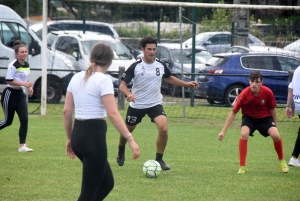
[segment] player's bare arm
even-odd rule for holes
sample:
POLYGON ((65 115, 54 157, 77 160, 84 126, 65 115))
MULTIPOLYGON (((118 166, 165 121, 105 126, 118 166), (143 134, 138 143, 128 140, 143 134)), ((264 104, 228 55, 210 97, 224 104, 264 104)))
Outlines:
POLYGON ((164 78, 165 81, 170 84, 177 86, 182 86, 188 88, 194 88, 194 89, 199 87, 199 84, 196 82, 195 81, 185 82, 173 76, 168 77, 170 78, 164 78))
POLYGON ((277 124, 277 115, 276 108, 277 107, 273 108, 270 110, 273 121, 275 124, 276 126, 277 124))
POLYGON ((128 88, 128 86, 126 82, 122 81, 120 85, 119 90, 126 96, 126 100, 129 102, 135 102, 136 97, 135 99, 135 97, 128 88))
POLYGON ((230 125, 235 118, 235 117, 237 113, 232 111, 231 111, 226 120, 224 126, 222 130, 218 135, 218 138, 221 142, 225 136, 227 130, 230 125))
POLYGON ((288 118, 292 117, 292 110, 291 108, 293 96, 293 89, 289 88, 287 101, 286 108, 286 113, 285 113, 287 117, 290 117, 288 118))

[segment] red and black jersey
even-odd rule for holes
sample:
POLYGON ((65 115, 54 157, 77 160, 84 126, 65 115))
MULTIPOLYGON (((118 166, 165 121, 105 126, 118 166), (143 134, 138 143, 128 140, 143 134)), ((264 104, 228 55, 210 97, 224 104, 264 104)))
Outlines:
POLYGON ((241 109, 242 109, 242 113, 243 115, 247 115, 256 118, 262 118, 266 117, 271 116, 270 110, 276 107, 276 101, 273 93, 269 88, 265 86, 261 86, 260 91, 257 95, 253 94, 250 87, 245 88, 240 94, 237 101, 234 106, 232 110, 233 112, 237 112, 241 109))

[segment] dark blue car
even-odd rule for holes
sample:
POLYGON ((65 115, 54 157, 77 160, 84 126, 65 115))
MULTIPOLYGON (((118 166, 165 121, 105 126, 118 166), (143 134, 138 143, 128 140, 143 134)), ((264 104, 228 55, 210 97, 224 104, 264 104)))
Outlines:
POLYGON ((296 69, 300 64, 300 59, 295 57, 283 54, 260 53, 254 52, 256 53, 247 53, 243 54, 235 53, 226 53, 214 55, 204 66, 200 67, 199 74, 201 74, 197 77, 197 81, 199 84, 199 88, 195 91, 195 95, 197 96, 206 98, 210 104, 222 103, 228 106, 233 106, 235 103, 239 94, 245 87, 249 86, 248 75, 254 70, 260 70, 263 76, 263 85, 269 87, 274 93, 277 103, 282 104, 286 103, 288 90, 288 83, 289 73, 296 69))

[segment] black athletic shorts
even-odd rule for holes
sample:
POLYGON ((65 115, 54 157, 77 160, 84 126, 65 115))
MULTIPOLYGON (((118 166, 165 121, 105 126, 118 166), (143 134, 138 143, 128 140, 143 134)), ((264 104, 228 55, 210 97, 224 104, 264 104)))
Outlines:
POLYGON ((136 125, 141 122, 143 118, 146 114, 150 117, 152 122, 154 122, 154 118, 161 115, 167 116, 166 115, 163 109, 162 105, 157 105, 155 106, 150 108, 140 109, 136 109, 129 106, 127 112, 125 122, 127 125, 132 126, 136 125))
POLYGON ((270 127, 276 127, 275 123, 274 123, 272 118, 271 116, 263 118, 256 118, 245 115, 243 115, 242 119, 242 123, 241 127, 244 126, 245 126, 249 127, 250 131, 250 136, 254 136, 253 134, 255 130, 258 130, 260 134, 264 136, 264 137, 268 137, 269 136, 268 131, 270 127))

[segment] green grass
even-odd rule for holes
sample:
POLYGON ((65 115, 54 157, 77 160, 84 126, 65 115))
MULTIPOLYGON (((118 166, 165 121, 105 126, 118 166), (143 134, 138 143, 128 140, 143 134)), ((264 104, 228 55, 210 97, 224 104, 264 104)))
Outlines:
MULTIPOLYGON (((299 188, 300 168, 290 168, 290 172, 286 174, 280 172, 276 155, 271 138, 265 138, 256 132, 254 137, 249 139, 247 160, 248 172, 244 175, 237 175, 239 164, 238 151, 240 115, 229 128, 225 139, 221 142, 217 140, 217 135, 223 126, 224 120, 169 118, 169 139, 164 158, 167 163, 171 166, 171 170, 160 174, 158 178, 146 178, 142 172, 142 166, 144 162, 155 157, 157 130, 155 124, 151 123, 148 117, 144 118, 133 134, 141 149, 141 156, 137 161, 130 160, 131 150, 127 146, 126 153, 127 158, 124 167, 119 167, 115 161, 119 135, 109 121, 107 138, 108 148, 108 157, 115 179, 115 187, 106 200, 166 200, 226 200, 230 201, 257 200, 299 200, 299 188)), ((65 136, 61 114, 50 114, 45 117, 37 115, 29 115, 29 131, 27 141, 28 145, 34 149, 34 153, 18 153, 18 132, 19 123, 17 117, 11 126, 0 131, 0 201, 67 201, 76 200, 80 191, 82 165, 78 159, 72 160, 65 156, 65 136)), ((299 124, 298 122, 279 122, 278 127, 284 143, 285 158, 288 162, 294 145, 299 124)), ((222 109, 227 112, 229 108, 217 108, 220 113, 222 109)), ((4 113, 0 112, 0 120, 4 113)))

